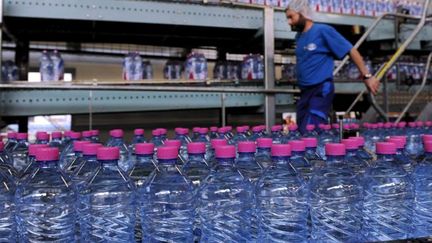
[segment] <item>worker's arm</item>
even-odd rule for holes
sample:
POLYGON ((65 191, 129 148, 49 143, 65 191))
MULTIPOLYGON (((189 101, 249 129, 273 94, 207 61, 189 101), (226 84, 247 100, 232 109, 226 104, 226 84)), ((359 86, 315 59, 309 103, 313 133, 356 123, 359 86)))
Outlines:
MULTIPOLYGON (((355 64, 359 70, 363 78, 364 74, 365 75, 370 73, 365 64, 361 55, 356 48, 352 48, 349 54, 352 60, 355 64)), ((366 86, 371 93, 375 95, 378 93, 379 87, 379 80, 374 76, 371 77, 371 78, 363 80, 366 86)))

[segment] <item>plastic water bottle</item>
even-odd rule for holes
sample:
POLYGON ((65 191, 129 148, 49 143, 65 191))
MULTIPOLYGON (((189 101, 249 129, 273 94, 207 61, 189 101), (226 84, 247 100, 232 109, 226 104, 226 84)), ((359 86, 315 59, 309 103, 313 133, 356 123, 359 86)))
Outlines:
POLYGON ((128 53, 125 57, 123 61, 123 79, 126 80, 133 80, 135 68, 134 58, 133 53, 128 53))
POLYGON ((208 134, 209 129, 207 128, 200 128, 199 130, 198 128, 197 135, 197 139, 196 137, 195 142, 202 142, 206 144, 206 146, 209 146, 209 138, 207 134, 208 134))
POLYGON ((69 175, 74 173, 75 170, 79 167, 81 162, 82 162, 81 157, 82 157, 83 145, 86 144, 90 143, 90 141, 74 141, 73 144, 74 152, 73 156, 71 153, 71 156, 68 156, 67 160, 64 161, 63 168, 64 172, 69 175))
POLYGON ((158 129, 154 129, 152 132, 152 137, 150 141, 150 142, 154 144, 156 148, 162 146, 163 144, 161 135, 161 131, 158 129))
POLYGON ((92 132, 90 131, 83 131, 82 134, 82 140, 85 141, 90 141, 91 143, 92 139, 92 132))
POLYGON ((36 144, 48 144, 49 142, 49 134, 46 132, 42 132, 40 131, 36 133, 36 144))
POLYGON ((372 160, 373 158, 371 154, 365 150, 364 145, 365 145, 365 141, 364 137, 358 136, 360 137, 350 137, 348 138, 353 139, 357 141, 358 148, 357 151, 357 155, 362 159, 368 163, 370 165, 372 164, 372 160))
MULTIPOLYGON (((206 148, 206 144, 200 142, 188 143, 188 160, 182 169, 185 176, 190 179, 195 189, 196 193, 198 193, 198 190, 203 180, 208 176, 210 172, 210 168, 208 163, 205 158, 206 148)), ((196 211, 195 214, 194 237, 195 237, 194 241, 198 242, 201 237, 201 224, 198 215, 198 211, 196 211)))
POLYGON ((315 138, 303 138, 301 139, 305 144, 305 154, 304 156, 306 160, 307 160, 312 167, 313 169, 318 168, 324 167, 325 163, 325 161, 319 156, 317 152, 317 148, 318 140, 315 138))
POLYGON ((286 144, 274 144, 271 149, 271 154, 273 159, 271 165, 262 175, 257 183, 256 190, 257 214, 259 226, 258 242, 308 242, 309 234, 308 218, 309 212, 309 189, 307 185, 289 165, 291 153, 290 145, 286 144))
POLYGON ((96 143, 84 143, 82 146, 82 157, 79 158, 80 162, 78 164, 80 165, 76 168, 71 176, 73 182, 78 191, 82 189, 83 185, 89 181, 94 175, 100 167, 100 163, 97 160, 97 152, 98 148, 102 147, 102 144, 96 143))
POLYGON ((387 140, 387 142, 394 143, 396 147, 396 152, 395 161, 399 163, 405 170, 408 174, 411 174, 414 170, 414 169, 416 162, 405 154, 405 148, 406 138, 402 136, 398 136, 396 137, 392 137, 387 140))
POLYGON ((226 126, 227 136, 229 141, 231 141, 234 136, 233 129, 233 127, 231 126, 226 126))
POLYGON ((272 126, 271 131, 271 136, 273 143, 277 144, 281 144, 283 139, 282 130, 282 126, 280 125, 274 125, 276 126, 272 126))
POLYGON ((283 143, 288 143, 290 141, 295 140, 299 140, 301 137, 301 135, 299 131, 298 130, 298 126, 296 125, 290 125, 288 128, 289 132, 288 133, 284 138, 283 143))
POLYGON ((424 143, 425 157, 416 167, 413 173, 412 177, 414 181, 415 189, 415 211, 414 218, 415 232, 413 236, 414 238, 427 237, 431 235, 432 229, 432 176, 432 141, 428 141, 424 143))
POLYGON ((218 133, 218 128, 213 126, 214 127, 210 127, 210 139, 217 139, 218 137, 218 135, 217 131, 218 133))
POLYGON ((64 74, 64 61, 61 56, 59 52, 56 50, 54 50, 50 55, 53 67, 53 80, 55 81, 59 81, 63 80, 64 74))
POLYGON ((81 137, 81 133, 77 132, 71 132, 67 135, 71 136, 69 141, 64 144, 66 144, 62 152, 61 151, 59 166, 62 170, 65 170, 67 166, 71 164, 71 163, 76 157, 74 146, 74 142, 79 140, 81 137))
POLYGON ((0 141, 0 167, 1 165, 3 170, 5 169, 9 172, 7 173, 13 177, 11 178, 15 178, 19 176, 14 168, 12 163, 10 154, 3 148, 5 148, 5 144, 4 143, 0 141))
POLYGON ((100 134, 99 130, 91 130, 91 139, 92 143, 100 143, 99 132, 100 134))
POLYGON ((271 149, 273 142, 271 138, 260 138, 256 140, 257 146, 257 151, 255 155, 255 159, 257 163, 263 167, 263 169, 264 169, 268 168, 271 164, 271 149))
POLYGON ((239 142, 247 141, 248 139, 246 133, 245 128, 241 126, 240 126, 236 128, 236 132, 237 132, 235 136, 230 140, 230 145, 235 145, 237 146, 239 142))
MULTIPOLYGON (((63 147, 65 148, 71 143, 72 139, 71 140, 71 135, 73 131, 65 131, 64 134, 63 141, 62 139, 63 147)), ((62 150, 61 152, 63 152, 62 150)))
POLYGON ((225 241, 230 242, 251 242, 250 226, 251 218, 251 211, 253 200, 253 188, 251 183, 238 171, 234 165, 236 154, 235 146, 218 146, 216 150, 217 165, 203 183, 199 191, 199 213, 202 224, 202 231, 201 242, 225 241))
POLYGON ((422 144, 420 131, 416 127, 416 123, 414 122, 410 122, 409 124, 408 122, 409 129, 408 127, 407 132, 406 151, 409 156, 413 158, 417 158, 419 156, 423 153, 423 148, 422 144))
POLYGON ((131 161, 129 159, 129 150, 123 139, 124 133, 122 129, 115 129, 111 131, 111 143, 107 144, 108 147, 118 147, 120 151, 120 157, 118 161, 119 165, 119 166, 124 172, 128 172, 132 167, 131 161))
POLYGON ((259 126, 254 126, 252 129, 252 134, 248 139, 249 141, 253 141, 255 142, 258 138, 262 138, 261 137, 262 128, 259 126))
POLYGON ((253 184, 256 182, 261 175, 263 169, 262 165, 258 164, 255 159, 256 147, 255 142, 246 141, 244 142, 239 142, 238 147, 238 157, 235 162, 235 166, 241 173, 245 177, 253 184))
POLYGON ((193 233, 196 204, 196 194, 191 182, 181 174, 179 169, 176 165, 178 151, 176 147, 165 146, 158 148, 157 154, 158 160, 158 169, 149 178, 146 185, 140 192, 142 204, 141 213, 143 236, 143 242, 154 242, 158 241, 167 242, 193 242, 194 237, 193 233))
POLYGON ((168 130, 164 128, 159 128, 161 136, 161 139, 163 142, 167 140, 167 134, 168 130))
POLYGON ((306 131, 304 135, 303 133, 303 137, 311 137, 316 138, 318 135, 316 131, 315 130, 315 125, 312 124, 308 124, 306 127, 306 131))
POLYGON ((134 132, 134 136, 132 140, 130 145, 129 146, 129 152, 132 154, 136 153, 135 152, 135 145, 141 143, 145 143, 146 141, 144 135, 144 129, 135 129, 134 132))
POLYGON ((50 147, 55 147, 59 148, 59 151, 62 151, 63 147, 62 137, 62 133, 57 131, 56 132, 52 132, 51 136, 52 138, 49 144, 50 147))
POLYGON ((46 148, 49 146, 45 144, 29 144, 28 151, 28 155, 26 164, 26 168, 16 174, 19 179, 25 180, 25 177, 32 174, 38 168, 38 164, 36 162, 36 155, 37 151, 41 148, 46 148))
POLYGON ((74 205, 76 199, 76 195, 70 182, 69 177, 63 174, 62 170, 58 167, 59 152, 58 148, 40 148, 36 154, 36 160, 39 167, 18 186, 15 197, 17 209, 17 220, 19 236, 20 241, 27 242, 49 241, 54 242, 74 242, 75 238, 75 230, 74 225, 76 221, 76 217, 74 205))
POLYGON ((192 138, 191 136, 192 141, 193 141, 195 142, 199 135, 198 131, 202 128, 199 127, 193 127, 192 132, 192 138))
POLYGON ((119 166, 120 151, 118 147, 101 147, 97 149, 97 159, 100 163, 100 166, 91 180, 87 181, 78 192, 78 211, 80 226, 81 240, 84 242, 130 242, 134 241, 135 216, 135 193, 133 184, 127 174, 125 174, 119 166))
POLYGON ((310 182, 311 200, 311 214, 312 222, 311 241, 336 242, 364 242, 360 232, 362 224, 362 216, 361 212, 362 204, 362 193, 361 186, 354 173, 345 162, 345 146, 342 144, 329 143, 325 145, 327 157, 325 167, 315 172, 310 182))
POLYGON ((306 181, 308 181, 312 176, 312 171, 313 167, 305 157, 305 151, 306 149, 305 142, 300 140, 292 140, 288 143, 291 147, 291 152, 290 165, 295 171, 300 176, 306 181))
MULTIPOLYGON (((340 125, 337 123, 335 123, 331 125, 331 128, 330 133, 332 134, 333 138, 333 142, 335 143, 339 143, 340 137, 340 125)), ((348 124, 344 124, 345 128, 344 126, 343 129, 347 130, 349 129, 349 125, 348 124)))
MULTIPOLYGON (((175 139, 181 141, 180 153, 183 158, 186 159, 187 159, 187 144, 191 142, 192 140, 189 136, 189 129, 185 128, 176 128, 175 131, 176 134, 175 139)), ((184 162, 186 162, 185 160, 184 162)))
POLYGON ((217 162, 215 158, 215 151, 216 147, 221 146, 225 146, 227 145, 227 141, 224 139, 212 139, 210 142, 211 145, 209 150, 206 153, 206 159, 209 163, 211 168, 213 168, 216 164, 217 166, 217 162))
POLYGON ((27 140, 29 134, 25 133, 17 133, 17 143, 12 149, 10 153, 13 166, 18 174, 21 174, 28 165, 28 158, 27 160, 28 154, 28 148, 29 144, 27 140))
POLYGON ((0 202, 2 206, 2 211, 0 219, 0 241, 5 242, 16 242, 16 232, 15 211, 16 206, 14 197, 16 188, 15 179, 10 164, 6 160, 5 156, 4 143, 0 141, 0 180, 1 184, 0 191, 0 202))
POLYGON ((40 59, 39 60, 39 71, 41 75, 41 81, 54 81, 54 68, 53 63, 49 54, 46 50, 44 50, 41 55, 40 59))
POLYGON ((323 125, 322 128, 323 130, 321 134, 319 135, 318 140, 317 152, 320 157, 324 159, 326 159, 325 149, 325 145, 328 143, 330 143, 334 142, 334 138, 330 131, 331 130, 331 126, 329 125, 323 125))
POLYGON ((134 65, 133 76, 132 80, 139 81, 137 80, 142 80, 143 78, 144 67, 142 58, 138 52, 135 52, 133 56, 133 61, 134 65))
POLYGON ((383 241, 400 240, 408 238, 413 231, 412 220, 413 215, 414 191, 413 183, 408 174, 395 160, 396 150, 396 146, 392 143, 378 142, 376 145, 377 158, 376 165, 367 169, 364 175, 363 181, 364 195, 364 203, 363 212, 364 220, 362 229, 366 241, 383 241))
POLYGON ((345 145, 346 150, 346 154, 345 161, 348 165, 355 173, 357 175, 363 175, 366 170, 369 166, 369 164, 364 160, 358 156, 358 144, 356 140, 352 139, 342 139, 341 143, 345 145))
POLYGON ((222 128, 218 128, 217 135, 217 139, 224 139, 228 141, 227 135, 227 131, 225 127, 220 127, 222 128))
POLYGON ((166 140, 164 146, 176 147, 178 150, 178 156, 177 160, 176 165, 181 166, 183 166, 186 162, 188 158, 187 157, 187 152, 186 150, 186 155, 181 149, 181 141, 179 140, 166 140))
POLYGON ((17 133, 13 132, 8 132, 7 135, 8 140, 7 141, 5 145, 5 148, 4 148, 7 152, 11 152, 11 151, 13 148, 17 143, 17 138, 16 140, 17 133))

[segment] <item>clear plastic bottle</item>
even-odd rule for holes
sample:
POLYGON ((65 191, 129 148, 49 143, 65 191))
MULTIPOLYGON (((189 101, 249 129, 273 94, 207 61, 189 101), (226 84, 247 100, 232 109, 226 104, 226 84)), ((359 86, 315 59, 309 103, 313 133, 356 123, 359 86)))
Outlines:
POLYGON ((249 180, 243 177, 234 165, 236 154, 235 146, 227 146, 220 146, 216 147, 216 154, 217 164, 210 174, 203 183, 199 191, 198 202, 199 200, 199 213, 202 224, 202 231, 201 242, 251 242, 250 226, 253 200, 253 187, 249 180))
POLYGON ((54 81, 54 70, 53 63, 49 54, 48 51, 44 50, 41 55, 40 59, 39 60, 39 71, 41 75, 41 81, 46 82, 50 81, 54 81))
POLYGON ((301 135, 299 131, 298 130, 298 126, 294 124, 293 125, 289 125, 288 128, 289 132, 288 133, 283 139, 283 143, 288 143, 290 141, 295 140, 299 140, 301 137, 301 135))
POLYGON ((402 136, 399 136, 395 137, 390 137, 387 141, 387 142, 394 143, 396 146, 396 152, 395 161, 399 163, 405 170, 407 173, 411 174, 414 170, 415 164, 416 166, 416 161, 412 159, 405 154, 405 146, 406 140, 407 139, 402 136))
POLYGON ((161 138, 162 142, 165 142, 168 138, 167 139, 167 134, 168 130, 164 128, 159 128, 161 138))
POLYGON ((16 223, 15 218, 16 203, 14 198, 15 194, 16 186, 16 180, 14 176, 12 171, 13 169, 10 165, 5 159, 4 153, 5 153, 4 147, 4 143, 0 142, 0 193, 0 204, 2 208, 0 215, 0 242, 16 242, 17 232, 17 227, 16 223))
POLYGON ((100 143, 99 132, 99 130, 91 130, 92 135, 91 140, 93 143, 100 143))
POLYGON ((120 151, 120 157, 118 161, 119 165, 119 166, 124 172, 128 172, 132 167, 131 160, 130 162, 129 155, 129 151, 128 147, 125 142, 123 136, 124 138, 124 133, 122 129, 113 129, 115 130, 111 130, 111 142, 107 143, 107 147, 118 147, 120 151))
POLYGON ((239 142, 245 141, 249 141, 248 140, 246 133, 246 129, 244 127, 240 126, 236 128, 236 132, 237 132, 235 136, 230 140, 230 145, 233 145, 237 146, 239 142))
POLYGON ((36 142, 34 143, 39 144, 48 144, 49 142, 49 134, 47 132, 39 131, 37 132, 36 133, 36 142))
POLYGON ((308 138, 306 137, 311 137, 315 138, 319 135, 318 134, 315 130, 315 125, 311 124, 308 124, 306 127, 306 133, 302 135, 304 136, 302 137, 308 138))
POLYGON ((91 143, 92 139, 92 132, 90 131, 83 131, 82 134, 82 140, 85 141, 90 141, 91 143))
POLYGON ((218 134, 217 131, 218 133, 218 128, 214 126, 210 127, 210 139, 216 139, 218 138, 218 134))
POLYGON ((210 145, 209 136, 208 138, 208 133, 209 129, 207 128, 200 128, 199 130, 198 128, 197 135, 197 139, 196 137, 195 142, 202 142, 206 144, 206 146, 208 146, 210 145))
MULTIPOLYGON (((208 163, 205 158, 206 147, 205 143, 198 142, 188 143, 188 160, 182 169, 185 176, 190 179, 197 194, 203 180, 208 176, 210 172, 210 168, 208 163)), ((201 224, 198 215, 198 211, 196 211, 195 214, 196 215, 195 219, 194 234, 195 238, 194 241, 199 242, 201 235, 201 224)))
POLYGON ((134 66, 133 76, 132 80, 138 81, 143 79, 143 75, 144 69, 143 60, 139 53, 137 52, 135 52, 133 56, 133 60, 134 66))
POLYGON ((10 153, 13 148, 17 143, 17 138, 16 140, 17 133, 15 132, 8 132, 7 135, 8 140, 7 141, 5 145, 5 150, 10 153))
POLYGON ((161 131, 158 129, 154 129, 152 132, 152 137, 150 141, 150 142, 154 144, 156 148, 157 148, 163 145, 161 134, 161 131))
POLYGON ((139 193, 141 196, 140 200, 142 203, 141 214, 143 235, 143 242, 193 242, 194 237, 193 233, 196 203, 196 195, 192 183, 185 177, 181 174, 180 170, 176 165, 179 150, 175 147, 165 146, 158 148, 157 152, 158 162, 158 170, 151 174, 145 186, 139 193))
POLYGON ((8 172, 8 174, 13 178, 11 179, 19 178, 19 176, 15 169, 14 168, 11 161, 11 157, 8 152, 4 149, 5 145, 1 140, 0 143, 0 165, 2 168, 2 170, 4 170, 8 172))
MULTIPOLYGON (((62 140, 63 144, 64 149, 65 148, 71 143, 72 139, 71 138, 71 134, 74 132, 72 131, 65 131, 64 134, 64 136, 62 140)), ((63 152, 62 150, 61 152, 63 152)), ((61 161, 61 158, 60 159, 61 161)))
POLYGON ((42 241, 53 242, 75 242, 75 229, 76 215, 74 205, 76 199, 76 195, 69 178, 63 172, 58 166, 59 152, 58 148, 39 148, 36 153, 36 159, 38 167, 27 179, 22 181, 17 190, 15 197, 17 209, 17 219, 19 238, 21 242, 38 242, 42 241))
POLYGON ((258 238, 257 242, 308 242, 309 234, 308 216, 309 214, 309 189, 307 185, 289 165, 291 152, 289 144, 276 144, 271 147, 272 162, 270 167, 268 167, 257 182, 256 190, 257 214, 259 226, 258 238))
POLYGON ((300 140, 292 140, 288 143, 291 147, 291 152, 290 165, 296 172, 300 176, 306 181, 309 181, 312 176, 313 168, 309 161, 305 158, 305 154, 306 148, 305 142, 300 140))
POLYGON ((25 177, 32 174, 38 168, 38 164, 36 162, 36 155, 37 151, 41 148, 46 148, 49 146, 45 144, 30 144, 28 148, 28 155, 26 164, 26 168, 21 171, 22 172, 17 173, 17 177, 21 179, 21 180, 25 180, 25 177))
POLYGON ((260 138, 256 140, 257 146, 257 151, 255 155, 255 159, 257 163, 263 167, 263 169, 264 169, 268 168, 271 164, 271 149, 273 142, 271 138, 260 138))
POLYGON ((354 139, 342 139, 341 143, 345 145, 346 150, 346 154, 345 161, 348 165, 355 173, 357 175, 363 175, 366 170, 369 166, 369 164, 364 160, 358 156, 358 142, 354 139))
POLYGON ((239 142, 238 147, 238 157, 235 162, 235 166, 241 173, 245 177, 250 180, 252 184, 256 184, 255 183, 261 175, 263 169, 262 165, 258 164, 255 159, 256 147, 255 142, 246 141, 244 142, 239 142))
POLYGON ((407 130, 406 137, 407 135, 406 147, 406 151, 409 156, 415 159, 423 153, 423 146, 421 138, 421 133, 420 135, 421 130, 417 129, 417 124, 414 122, 409 122, 408 124, 409 128, 407 130))
POLYGON ((412 180, 406 171, 395 161, 396 147, 393 143, 379 142, 375 145, 378 158, 374 166, 367 169, 363 177, 364 199, 364 204, 363 211, 364 221, 362 230, 366 241, 382 241, 401 240, 409 238, 414 229, 412 225, 414 194, 414 188, 412 180))
POLYGON ((358 148, 357 151, 357 155, 362 159, 368 163, 370 166, 372 163, 373 158, 372 156, 368 151, 367 152, 364 146, 365 144, 365 138, 361 136, 358 137, 349 137, 349 139, 353 139, 356 140, 358 148))
POLYGON ((185 163, 187 159, 187 144, 191 142, 192 142, 192 140, 189 136, 189 129, 185 128, 176 128, 175 131, 176 134, 175 139, 181 141, 180 154, 185 160, 183 162, 185 163))
POLYGON ((129 151, 131 154, 132 156, 135 152, 135 145, 139 143, 145 143, 146 141, 144 135, 144 129, 135 129, 134 131, 134 135, 132 140, 129 146, 129 151))
POLYGON ((133 53, 127 53, 123 61, 123 79, 126 80, 133 80, 135 68, 134 57, 133 53))
POLYGON ((254 141, 254 143, 257 139, 262 137, 262 128, 259 126, 254 126, 252 129, 252 133, 250 137, 247 139, 250 141, 254 141))
POLYGON ((313 176, 310 183, 312 229, 311 234, 311 241, 334 242, 363 242, 363 238, 360 232, 362 225, 362 187, 355 174, 347 164, 345 160, 345 146, 342 144, 329 143, 325 145, 326 155, 326 163, 325 167, 316 171, 313 176))
POLYGON ((73 182, 78 192, 83 186, 83 185, 89 181, 100 167, 100 163, 97 160, 97 152, 98 148, 102 147, 102 144, 96 143, 84 143, 82 146, 82 157, 79 158, 81 162, 77 163, 80 165, 76 169, 71 176, 73 182))
POLYGON ((73 144, 74 153, 73 156, 69 156, 68 159, 63 166, 63 170, 66 174, 70 175, 74 173, 74 172, 80 165, 80 163, 82 163, 81 157, 82 157, 83 146, 84 144, 88 144, 91 142, 89 141, 74 141, 73 144))
POLYGON ((186 162, 188 158, 187 151, 186 152, 182 151, 181 146, 181 141, 179 140, 166 140, 164 146, 168 146, 175 147, 178 149, 178 157, 176 165, 183 166, 186 162))
POLYGON ((217 162, 215 159, 215 151, 216 147, 221 146, 225 146, 227 145, 227 141, 224 139, 213 139, 209 142, 211 142, 210 151, 209 149, 206 153, 206 159, 209 163, 210 167, 213 168, 216 164, 217 166, 217 162))
POLYGON ((62 133, 58 131, 54 132, 52 132, 51 136, 52 138, 49 144, 50 147, 55 147, 59 148, 59 151, 61 151, 63 150, 62 133))
POLYGON ((29 144, 27 140, 28 138, 28 134, 26 133, 17 133, 17 144, 12 148, 10 153, 13 166, 18 174, 20 174, 27 168, 28 164, 28 148, 29 144))
POLYGON ((71 132, 65 135, 70 137, 69 138, 69 139, 64 142, 65 146, 62 152, 61 151, 59 166, 64 171, 66 167, 71 164, 71 163, 76 157, 74 147, 74 143, 75 141, 79 141, 81 137, 81 133, 77 132, 71 132))
POLYGON ((318 140, 317 152, 318 154, 321 158, 326 159, 325 149, 325 145, 328 143, 330 143, 334 142, 334 138, 332 134, 331 133, 331 126, 329 125, 323 125, 322 128, 322 133, 319 135, 318 140))
POLYGON ((273 143, 277 144, 281 144, 283 139, 282 130, 282 126, 280 125, 274 125, 276 126, 272 126, 271 131, 271 138, 273 142, 273 143))
POLYGON ((60 54, 57 50, 54 50, 50 55, 50 56, 52 63, 53 70, 52 73, 53 77, 53 81, 62 81, 64 76, 64 61, 60 54))
POLYGON ((428 141, 424 142, 425 156, 423 160, 419 162, 414 171, 412 177, 414 181, 415 189, 415 210, 414 219, 415 231, 413 236, 414 238, 427 237, 431 235, 432 229, 432 175, 432 141, 428 141))
POLYGON ((322 167, 325 165, 325 161, 318 155, 317 150, 317 146, 318 142, 317 138, 304 138, 300 139, 305 143, 305 158, 309 163, 312 167, 313 169, 322 167))
POLYGON ((78 212, 80 225, 81 241, 86 242, 133 242, 135 237, 134 232, 135 227, 136 199, 135 189, 128 175, 123 172, 119 165, 120 151, 118 147, 101 147, 97 149, 97 159, 100 165, 90 180, 88 180, 78 192, 78 212))

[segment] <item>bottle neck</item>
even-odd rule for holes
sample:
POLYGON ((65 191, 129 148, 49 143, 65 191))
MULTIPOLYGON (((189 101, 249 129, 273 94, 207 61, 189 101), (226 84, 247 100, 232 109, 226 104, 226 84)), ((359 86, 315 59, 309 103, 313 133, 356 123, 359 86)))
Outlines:
POLYGON ((58 166, 58 160, 55 160, 51 161, 38 161, 36 162, 39 168, 44 169, 57 168, 58 166))
POLYGON ((271 148, 263 148, 265 147, 262 148, 258 147, 257 149, 257 153, 270 153, 271 152, 271 148))
POLYGON ((158 159, 158 161, 160 165, 169 166, 174 166, 177 162, 177 158, 173 159, 158 159))
POLYGON ((345 156, 343 155, 327 155, 326 165, 327 163, 327 165, 336 164, 344 163, 344 160, 345 156))
POLYGON ((239 159, 249 159, 247 158, 253 159, 255 157, 255 153, 251 152, 239 152, 238 155, 239 159))
POLYGON ((316 152, 316 147, 306 147, 306 152, 316 152))
POLYGON ((218 165, 225 166, 232 166, 234 164, 235 158, 216 158, 216 159, 218 163, 218 165))
POLYGON ((347 149, 346 152, 346 156, 356 156, 358 150, 356 149, 347 149))
POLYGON ((304 157, 305 153, 305 151, 292 151, 291 156, 292 157, 304 157))
POLYGON ((97 155, 95 154, 93 155, 83 155, 83 158, 87 161, 96 161, 97 159, 97 155))
POLYGON ((193 153, 189 153, 188 156, 188 160, 193 161, 199 161, 204 160, 205 157, 205 153, 197 153, 199 154, 193 153))
POLYGON ((49 141, 47 140, 38 140, 37 139, 36 144, 48 144, 49 141))
POLYGON ((273 166, 278 167, 288 168, 290 161, 290 156, 272 156, 272 160, 273 166))
POLYGON ((395 154, 377 154, 377 160, 382 161, 393 161, 394 159, 395 154))

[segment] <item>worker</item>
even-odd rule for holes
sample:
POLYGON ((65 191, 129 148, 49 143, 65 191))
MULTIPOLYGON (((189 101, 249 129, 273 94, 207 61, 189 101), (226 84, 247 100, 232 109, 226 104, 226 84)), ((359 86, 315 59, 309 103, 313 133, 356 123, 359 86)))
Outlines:
POLYGON ((320 123, 329 123, 329 114, 333 100, 334 94, 334 84, 333 80, 334 58, 343 59, 346 55, 350 56, 353 62, 359 70, 362 76, 367 89, 374 95, 378 92, 379 86, 379 80, 372 75, 366 66, 361 55, 355 47, 331 26, 319 23, 314 23, 312 16, 312 11, 308 4, 308 0, 292 0, 286 9, 285 13, 292 31, 296 31, 296 65, 298 85, 301 91, 299 100, 296 107, 297 113, 297 123, 301 133, 305 133, 307 124, 313 124, 317 127, 320 123))

